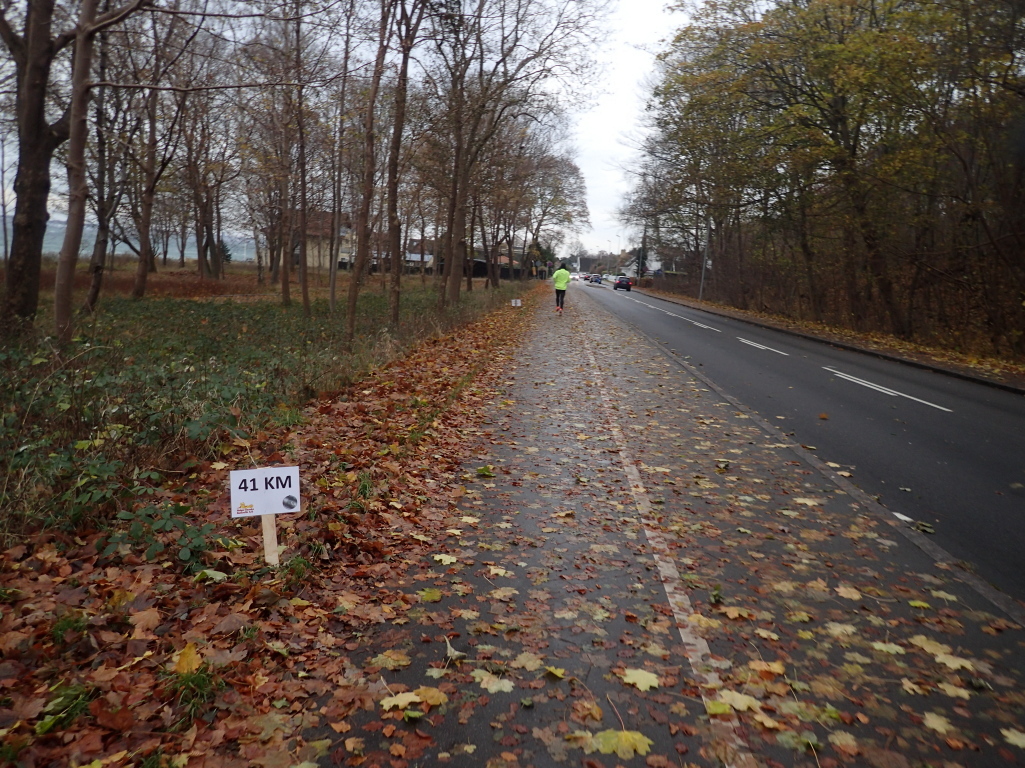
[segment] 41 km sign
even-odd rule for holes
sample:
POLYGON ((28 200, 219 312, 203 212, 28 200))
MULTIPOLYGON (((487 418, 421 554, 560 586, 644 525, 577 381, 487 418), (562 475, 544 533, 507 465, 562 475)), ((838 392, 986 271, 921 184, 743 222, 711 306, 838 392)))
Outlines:
POLYGON ((247 470, 234 470, 230 472, 231 500, 231 514, 233 518, 261 516, 265 559, 268 564, 276 566, 279 562, 275 515, 284 513, 297 512, 301 509, 301 499, 299 487, 299 467, 267 467, 247 470))
POLYGON ((296 512, 300 510, 299 467, 268 467, 248 470, 235 470, 230 472, 231 496, 231 515, 236 518, 296 512))

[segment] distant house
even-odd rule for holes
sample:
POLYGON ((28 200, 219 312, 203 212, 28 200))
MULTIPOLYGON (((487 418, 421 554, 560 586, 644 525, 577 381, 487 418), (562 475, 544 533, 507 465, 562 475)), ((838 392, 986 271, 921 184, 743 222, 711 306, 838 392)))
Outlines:
MULTIPOLYGON (((307 263, 309 268, 327 270, 330 264, 332 212, 312 209, 307 213, 306 230, 307 252, 307 263)), ((348 213, 342 211, 338 216, 338 229, 336 235, 336 246, 339 257, 339 266, 343 267, 351 258, 354 251, 354 238, 351 219, 348 213)), ((297 264, 299 252, 299 234, 296 230, 293 234, 293 262, 297 264)), ((301 214, 297 211, 293 213, 294 221, 298 222, 301 214)))

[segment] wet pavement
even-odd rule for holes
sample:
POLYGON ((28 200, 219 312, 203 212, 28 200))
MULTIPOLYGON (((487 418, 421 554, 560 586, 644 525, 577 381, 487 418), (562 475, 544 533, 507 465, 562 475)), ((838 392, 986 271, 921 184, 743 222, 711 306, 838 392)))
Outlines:
POLYGON ((377 586, 412 607, 355 634, 341 619, 334 628, 340 644, 315 726, 304 732, 305 741, 326 744, 312 765, 417 766, 839 766, 993 766, 1025 762, 1024 634, 1017 622, 978 592, 966 570, 928 555, 844 479, 845 468, 824 466, 589 300, 584 291, 570 291, 564 316, 536 306, 529 333, 504 370, 485 424, 479 427, 480 457, 463 467, 464 494, 437 518, 437 537, 400 578, 377 586))

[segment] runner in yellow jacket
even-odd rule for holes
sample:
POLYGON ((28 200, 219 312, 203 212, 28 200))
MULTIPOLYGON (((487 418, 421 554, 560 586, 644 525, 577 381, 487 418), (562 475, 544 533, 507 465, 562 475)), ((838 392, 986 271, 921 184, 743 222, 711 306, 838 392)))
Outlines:
POLYGON ((565 264, 561 264, 559 268, 553 275, 556 297, 556 313, 561 314, 563 310, 566 291, 571 280, 571 276, 565 264))

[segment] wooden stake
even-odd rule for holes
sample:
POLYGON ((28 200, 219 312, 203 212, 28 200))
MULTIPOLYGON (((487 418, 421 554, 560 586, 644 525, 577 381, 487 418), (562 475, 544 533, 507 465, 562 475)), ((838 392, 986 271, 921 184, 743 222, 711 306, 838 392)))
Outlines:
POLYGON ((261 515, 265 561, 268 565, 275 566, 279 566, 279 556, 277 538, 275 515, 271 514, 261 515))

